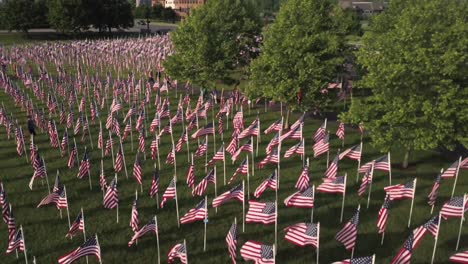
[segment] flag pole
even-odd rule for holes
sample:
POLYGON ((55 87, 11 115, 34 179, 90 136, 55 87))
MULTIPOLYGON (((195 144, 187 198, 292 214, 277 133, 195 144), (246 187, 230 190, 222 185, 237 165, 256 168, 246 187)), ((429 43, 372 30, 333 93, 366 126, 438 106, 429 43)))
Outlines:
POLYGON ((415 178, 413 183, 414 185, 412 199, 410 211, 409 216, 408 224, 408 228, 410 227, 412 214, 414 202, 415 192, 416 190, 417 178, 415 178))
POLYGON ((344 180, 344 189, 342 203, 341 214, 340 219, 340 223, 342 223, 344 210, 344 206, 346 193, 346 187, 347 177, 347 173, 345 173, 344 180))
POLYGON ((320 222, 318 222, 317 225, 317 240, 316 257, 316 263, 318 264, 319 262, 319 256, 320 240, 320 222))
POLYGON ((44 167, 44 169, 46 177, 47 188, 50 195, 50 189, 48 177, 46 166, 46 165, 45 161, 43 157, 41 157, 44 167))
MULTIPOLYGON (((252 150, 251 158, 252 160, 252 166, 251 164, 252 170, 252 176, 254 176, 255 169, 254 162, 254 149, 253 149, 252 150)), ((254 146, 253 141, 253 136, 251 136, 251 140, 250 141, 252 144, 252 149, 253 147, 254 146)), ((258 145, 257 147, 257 152, 258 150, 258 145)), ((261 133, 260 130, 259 133, 261 133)))
POLYGON ((438 221, 438 226, 435 238, 433 250, 431 261, 431 264, 433 264, 435 256, 436 250, 438 239, 440 227, 441 221, 441 215, 439 212, 438 221))
MULTIPOLYGON (((116 218, 116 222, 119 223, 119 204, 117 203, 116 218)), ((116 186, 118 184, 117 173, 115 173, 116 186)))
POLYGON ((129 121, 130 126, 131 142, 131 149, 133 152, 134 148, 133 139, 133 135, 132 120, 132 116, 130 116, 129 121))
POLYGON ((389 168, 389 185, 392 185, 392 180, 391 165, 391 156, 390 152, 388 152, 388 156, 389 168))
MULTIPOLYGON (((104 156, 104 150, 105 146, 104 145, 104 141, 102 127, 102 121, 99 122, 100 128, 100 134, 102 138, 101 154, 102 159, 104 156)), ((98 135, 98 139, 99 141, 99 137, 98 135)), ((98 144, 99 146, 99 143, 98 144)))
MULTIPOLYGON (((226 159, 225 150, 225 146, 224 142, 222 142, 223 156, 223 173, 224 181, 224 185, 226 185, 226 159)), ((248 171, 248 167, 247 165, 247 169, 248 171)))
MULTIPOLYGON (((215 197, 217 197, 217 168, 215 164, 214 169, 214 177, 215 193, 215 197)), ((218 207, 215 207, 215 211, 217 214, 217 211, 218 207)))
POLYGON ((161 168, 160 159, 159 144, 159 136, 156 135, 156 133, 155 133, 155 137, 156 141, 157 149, 156 148, 157 156, 158 168, 161 168))
POLYGON ((187 128, 186 126, 185 131, 187 137, 187 141, 186 144, 187 150, 188 162, 190 162, 190 157, 189 142, 189 133, 187 128))
POLYGON ((454 183, 451 195, 451 197, 452 199, 455 191, 455 190, 458 178, 459 171, 462 157, 460 156, 459 158, 457 167, 455 177, 454 183))
POLYGON ((67 213, 68 223, 69 229, 71 225, 70 218, 69 209, 68 202, 68 198, 65 184, 64 186, 65 197, 67 200, 67 208, 66 206, 67 213))
POLYGON ((277 195, 276 193, 275 209, 275 245, 277 245, 277 241, 278 229, 278 206, 277 199, 277 195))
POLYGON ((372 186, 373 180, 374 166, 372 166, 371 169, 371 173, 370 175, 371 179, 369 187, 368 197, 367 202, 367 208, 368 210, 371 196, 372 186))
POLYGON ((184 243, 183 241, 185 250, 186 258, 186 263, 184 264, 186 264, 190 263, 188 261, 188 251, 186 245, 186 241, 184 238, 184 243))
POLYGON ((157 229, 156 236, 157 247, 158 259, 158 264, 160 264, 160 252, 159 237, 159 231, 157 219, 157 215, 155 215, 154 218, 156 225, 157 229))
POLYGON ((460 239, 461 237, 462 225, 465 219, 464 214, 465 210, 464 209, 467 202, 467 196, 468 195, 464 194, 463 199, 462 211, 462 215, 460 219, 460 223, 458 235, 456 247, 456 251, 458 251, 460 239))
POLYGON ((120 142, 120 146, 122 151, 122 155, 125 171, 126 177, 128 180, 128 173, 127 169, 125 156, 123 146, 121 137, 119 138, 120 142))
POLYGON ((359 178, 359 169, 361 166, 361 161, 362 155, 363 143, 361 139, 360 148, 360 153, 361 153, 359 158, 358 163, 356 174, 356 183, 358 182, 359 178))
MULTIPOLYGON (((431 211, 430 214, 432 215, 435 204, 435 200, 431 207, 431 211)), ((442 174, 444 170, 443 171, 443 167, 442 169, 441 167, 440 174, 442 174)))
POLYGON ((114 152, 113 146, 112 137, 112 135, 110 129, 108 132, 109 136, 109 142, 112 143, 112 144, 109 145, 111 145, 111 149, 112 161, 113 167, 115 167, 114 152))
POLYGON ((27 251, 25 240, 24 232, 21 224, 20 227, 21 233, 23 237, 24 254, 25 259, 25 263, 28 264, 27 251))
MULTIPOLYGON (((99 247, 100 250, 100 246, 97 234, 95 234, 96 241, 99 247)), ((102 264, 102 261, 100 257, 99 259, 99 263, 102 264)))
POLYGON ((177 179, 175 175, 174 174, 174 178, 175 194, 176 210, 177 222, 178 228, 180 228, 179 215, 178 201, 177 194, 177 185, 176 180, 177 182, 176 178, 177 179))
POLYGON ((89 140, 92 147, 93 150, 94 148, 94 146, 91 134, 90 130, 91 132, 91 130, 87 115, 85 115, 86 122, 88 126, 88 130, 89 140))
MULTIPOLYGON (((313 194, 312 199, 313 200, 315 200, 315 185, 312 185, 312 196, 313 194)), ((314 205, 311 210, 311 223, 313 223, 314 211, 314 205)))
MULTIPOLYGON (((216 134, 214 130, 213 137, 213 148, 215 154, 216 152, 216 136, 215 136, 216 134)), ((215 127, 215 125, 214 120, 212 120, 212 121, 213 131, 215 127)))
POLYGON ((375 253, 372 257, 372 264, 376 263, 375 262, 375 253))
MULTIPOLYGON (((243 221, 243 232, 245 232, 245 194, 242 202, 243 221)), ((243 189, 245 192, 245 182, 244 180, 242 181, 243 189)))
POLYGON ((207 200, 207 195, 205 195, 205 213, 206 211, 204 222, 204 242, 203 251, 206 252, 206 248, 207 232, 207 227, 208 217, 207 200))

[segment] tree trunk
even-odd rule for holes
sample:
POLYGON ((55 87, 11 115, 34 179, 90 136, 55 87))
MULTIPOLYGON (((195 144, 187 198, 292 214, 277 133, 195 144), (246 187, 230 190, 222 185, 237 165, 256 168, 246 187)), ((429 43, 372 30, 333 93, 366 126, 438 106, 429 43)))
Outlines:
POLYGON ((411 147, 407 147, 405 153, 404 160, 402 165, 405 170, 408 167, 410 155, 411 155, 411 151, 412 151, 411 147))
POLYGON ((287 129, 289 128, 289 120, 291 111, 290 108, 287 108, 286 120, 285 120, 284 124, 284 128, 287 129))

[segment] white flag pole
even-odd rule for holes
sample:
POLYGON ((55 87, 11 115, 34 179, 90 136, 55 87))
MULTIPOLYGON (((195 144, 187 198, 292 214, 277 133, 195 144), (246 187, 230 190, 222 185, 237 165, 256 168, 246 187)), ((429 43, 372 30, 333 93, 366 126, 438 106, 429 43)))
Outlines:
MULTIPOLYGON (((223 173, 224 181, 224 185, 226 185, 226 163, 225 146, 224 142, 222 142, 223 156, 223 173)), ((248 165, 247 168, 248 170, 248 165)))
POLYGON ((184 238, 184 245, 186 257, 186 264, 190 263, 188 261, 188 251, 186 245, 186 241, 184 238))
MULTIPOLYGON (((244 194, 244 198, 242 202, 243 220, 243 232, 245 232, 245 196, 244 194)), ((245 181, 242 181, 243 187, 244 192, 245 190, 245 181)))
POLYGON ((25 263, 28 264, 27 251, 25 240, 25 237, 24 232, 21 224, 20 227, 21 233, 23 237, 24 254, 25 259, 25 263))
MULTIPOLYGON (((312 199, 313 200, 315 200, 315 185, 312 185, 312 196, 313 194, 312 199)), ((311 210, 311 223, 313 223, 314 211, 314 205, 311 210)))
POLYGON ((413 182, 413 192, 411 206, 409 216, 408 224, 408 228, 410 227, 412 215, 413 210, 414 200, 416 190, 417 178, 415 178, 413 182))
POLYGON ((464 216, 465 209, 467 201, 467 194, 464 194, 463 200, 463 204, 461 209, 462 211, 462 215, 460 219, 460 223, 458 236, 457 241, 456 247, 456 251, 458 251, 461 236, 462 226, 462 225, 465 219, 464 216))
POLYGON ((370 174, 371 180, 369 187, 368 197, 367 202, 367 209, 369 208, 370 198, 371 198, 372 186, 373 180, 374 166, 372 165, 370 174))
POLYGON ((156 225, 157 229, 156 236, 157 248, 158 260, 158 264, 160 264, 160 252, 159 235, 159 229, 157 220, 157 216, 155 214, 154 218, 156 225))
POLYGON ((180 228, 179 215, 178 201, 177 194, 177 188, 176 177, 174 174, 174 180, 175 194, 176 210, 177 222, 178 228, 180 228))
POLYGON ((250 174, 248 169, 249 165, 249 163, 248 154, 246 157, 247 174, 247 196, 249 200, 250 198, 250 174))
POLYGON ((68 198, 66 188, 64 184, 64 189, 65 197, 67 201, 67 206, 66 210, 67 210, 68 223, 69 229, 71 225, 70 218, 69 209, 68 202, 68 198))
POLYGON ((459 171, 462 157, 460 156, 459 158, 457 167, 455 177, 454 183, 451 195, 451 197, 452 199, 455 191, 455 190, 458 178, 459 171))
POLYGON ((389 172, 389 185, 392 185, 392 179, 391 164, 391 156, 390 152, 388 152, 388 156, 389 172))
POLYGON ((344 210, 344 206, 346 194, 346 187, 347 177, 347 173, 345 173, 344 180, 344 189, 342 203, 341 214, 340 219, 340 223, 342 223, 344 210))
POLYGON ((318 264, 319 262, 319 256, 320 240, 320 222, 318 222, 317 225, 317 240, 316 257, 316 263, 318 264))
POLYGON ((126 164, 126 160, 123 147, 122 140, 123 139, 119 138, 120 140, 120 145, 122 152, 122 156, 125 170, 126 176, 127 180, 128 178, 128 173, 126 164))
POLYGON ((208 217, 207 200, 207 194, 205 197, 205 213, 206 211, 204 222, 204 244, 203 251, 206 252, 206 248, 207 232, 207 227, 208 217))
POLYGON ((438 239, 440 229, 441 219, 441 215, 439 212, 438 221, 438 226, 435 238, 433 250, 431 261, 431 264, 433 264, 435 256, 436 250, 438 239))

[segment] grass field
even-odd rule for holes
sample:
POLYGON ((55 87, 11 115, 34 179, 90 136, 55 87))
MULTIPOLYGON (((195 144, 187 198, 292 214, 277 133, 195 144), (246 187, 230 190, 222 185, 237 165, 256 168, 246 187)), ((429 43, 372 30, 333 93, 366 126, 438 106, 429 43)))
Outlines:
MULTIPOLYGON (((129 225, 130 213, 135 191, 140 189, 131 175, 136 151, 137 132, 133 132, 135 148, 132 152, 130 137, 124 142, 126 161, 129 176, 127 180, 124 172, 119 173, 119 223, 116 223, 116 210, 104 210, 98 180, 100 169, 101 151, 96 148, 99 123, 90 126, 95 149, 90 146, 89 141, 80 144, 81 133, 76 139, 79 144, 80 159, 86 144, 90 154, 93 189, 89 190, 88 179, 80 180, 76 178, 77 168, 67 169, 67 157, 60 157, 59 150, 50 148, 48 135, 40 132, 36 139, 40 153, 44 156, 51 185, 58 169, 63 184, 67 187, 70 215, 72 222, 82 206, 85 214, 87 234, 98 234, 104 263, 157 263, 156 238, 147 235, 131 248, 126 246, 132 235, 129 225)), ((384 198, 383 188, 388 185, 388 174, 380 172, 375 172, 370 205, 366 210, 367 192, 362 199, 357 196, 356 161, 344 160, 339 163, 339 174, 348 173, 347 192, 343 223, 339 221, 342 196, 326 194, 316 194, 315 201, 314 222, 321 222, 320 243, 320 263, 328 263, 348 258, 350 254, 333 237, 353 214, 358 204, 362 206, 355 253, 356 257, 376 254, 376 263, 389 263, 409 235, 410 230, 407 226, 411 200, 396 201, 391 208, 383 246, 379 245, 381 237, 377 234, 376 219, 384 198)), ((0 127, 0 178, 4 185, 8 200, 12 205, 17 225, 23 225, 29 257, 35 256, 38 263, 55 263, 58 257, 78 247, 84 241, 81 235, 70 240, 65 238, 68 228, 66 212, 61 219, 59 213, 53 206, 35 208, 47 192, 47 185, 36 182, 32 192, 27 186, 33 172, 24 157, 18 157, 13 139, 7 140, 5 129, 0 127)), ((169 200, 163 209, 157 209, 155 199, 151 199, 148 194, 152 177, 154 161, 149 158, 149 146, 152 136, 146 139, 147 160, 143 161, 143 193, 139 193, 139 204, 140 226, 144 225, 155 213, 158 217, 161 258, 162 263, 167 261, 166 254, 173 245, 186 239, 189 263, 230 263, 225 243, 225 237, 235 216, 240 224, 242 217, 242 204, 234 201, 220 207, 216 214, 213 208, 209 208, 209 222, 207 228, 207 250, 203 253, 203 222, 198 222, 177 227, 174 200, 169 200)), ((400 165, 403 157, 401 150, 396 144, 392 151, 392 184, 403 183, 413 178, 418 178, 411 230, 424 223, 430 218, 430 208, 427 204, 427 195, 431 189, 434 178, 442 167, 446 168, 458 157, 443 155, 435 151, 418 151, 414 153, 409 168, 403 170, 400 165)), ((277 263, 315 263, 315 249, 297 247, 285 241, 283 229, 292 224, 310 221, 311 210, 285 207, 283 200, 294 192, 294 186, 303 165, 299 156, 281 160, 281 185, 279 190, 278 249, 277 263)), ((181 217, 200 201, 202 197, 192 197, 190 190, 185 183, 187 168, 187 153, 185 147, 177 155, 177 167, 179 210, 181 217)), ((323 120, 306 117, 304 131, 306 146, 306 156, 310 156, 310 166, 311 184, 319 185, 326 167, 326 157, 313 158, 311 137, 323 120)), ((442 222, 435 263, 447 263, 449 256, 454 253, 460 219, 450 219, 442 222)), ((274 244, 274 225, 246 224, 244 234, 239 228, 238 249, 249 239, 268 244, 274 244)), ((281 116, 277 106, 265 112, 262 104, 250 111, 244 110, 244 122, 247 127, 259 112, 262 131, 281 116)), ((160 197, 173 176, 173 167, 163 163, 170 147, 170 136, 164 135, 161 142, 160 197)), ((434 238, 428 234, 413 253, 412 263, 430 263, 434 238)), ((26 113, 14 105, 12 100, 1 90, 0 98, 8 112, 25 128, 26 113)), ((256 170, 250 181, 251 199, 256 188, 276 167, 270 164, 261 170, 256 170)), ((449 199, 453 183, 453 178, 442 182, 434 213, 449 199)), ((222 163, 217 162, 218 195, 241 182, 243 177, 238 176, 231 186, 223 186, 222 163)), ((368 136, 364 136, 363 163, 382 155, 370 145, 368 136)), ((345 148, 359 143, 361 138, 357 129, 347 126, 345 148)), ((337 126, 335 122, 328 122, 331 135, 331 161, 341 143, 334 135, 337 126)), ((461 195, 468 190, 468 173, 461 170, 455 194, 461 195)), ((196 159, 196 184, 206 175, 203 164, 205 159, 196 159)), ((265 147, 273 135, 262 135, 257 162, 265 157, 265 147)), ((105 174, 109 183, 114 174, 111 157, 104 157, 105 174)), ((7 249, 7 229, 5 223, 0 223, 0 249, 7 249)), ((25 260, 20 256, 18 261, 13 254, 9 256, 2 255, 0 263, 21 263, 25 260)), ((226 177, 229 178, 242 160, 240 157, 235 164, 226 163, 226 177)), ((460 249, 468 248, 468 230, 464 224, 460 249)), ((175 114, 178 97, 170 91, 171 114, 175 114)), ((274 191, 267 190, 259 201, 272 201, 275 197, 274 191)), ((181 133, 181 124, 174 127, 174 138, 176 143, 181 133)), ((208 185, 207 193, 210 202, 214 197, 214 185, 208 185)), ((282 147, 282 153, 297 142, 289 140, 282 147)), ((225 132, 224 138, 227 145, 233 124, 229 124, 229 130, 225 132)), ((190 140, 190 151, 194 151, 198 142, 194 140, 190 140)), ((147 122, 151 122, 155 110, 151 106, 147 122)), ((64 131, 64 125, 58 125, 60 140, 64 131)), ((213 153, 213 144, 210 136, 209 159, 213 153)), ((216 149, 221 145, 220 136, 216 135, 216 149)), ((239 254, 237 263, 244 263, 239 254)), ((192 108, 196 100, 195 94, 192 98, 192 108)), ((125 106, 120 120, 129 107, 125 106)), ((295 112, 292 122, 300 115, 295 112)), ((101 119, 105 122, 106 115, 102 113, 101 119)), ((92 257, 89 263, 97 263, 92 257)), ((36 101, 41 108, 45 105, 36 101)), ((77 263, 86 263, 84 259, 77 263)))

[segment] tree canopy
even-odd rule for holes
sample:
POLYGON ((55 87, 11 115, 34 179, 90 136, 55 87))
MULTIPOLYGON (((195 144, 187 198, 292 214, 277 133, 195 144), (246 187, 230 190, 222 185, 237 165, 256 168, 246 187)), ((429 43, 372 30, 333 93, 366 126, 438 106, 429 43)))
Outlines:
POLYGON ((342 53, 344 49, 344 37, 348 30, 347 19, 342 9, 328 0, 289 0, 282 5, 274 23, 269 26, 264 34, 264 40, 260 56, 251 63, 251 83, 246 89, 247 94, 252 97, 263 96, 285 103, 292 109, 306 110, 312 108, 320 108, 326 106, 328 101, 326 96, 319 91, 325 87, 327 83, 336 80, 340 68, 344 60, 342 53))
POLYGON ((0 27, 9 30, 14 30, 26 32, 34 26, 39 24, 40 25, 44 25, 45 20, 44 17, 48 9, 44 9, 45 4, 43 0, 36 1, 32 0, 6 0, 0 4, 0 27))
POLYGON ((167 58, 164 64, 165 69, 172 78, 184 81, 189 81, 200 86, 208 86, 219 80, 226 80, 230 78, 234 70, 247 64, 242 58, 245 45, 254 45, 255 41, 261 30, 261 21, 250 0, 219 0, 210 1, 196 9, 186 18, 171 36, 174 47, 175 54, 167 58))
POLYGON ((363 48, 358 51, 357 59, 366 72, 358 87, 370 90, 370 96, 353 100, 350 112, 342 117, 352 122, 364 122, 370 133, 373 143, 383 151, 387 151, 392 147, 404 147, 407 151, 403 166, 407 166, 410 153, 413 149, 424 150, 440 147, 451 149, 457 144, 461 143, 467 146, 468 122, 468 40, 468 2, 463 0, 417 0, 413 1, 391 0, 388 11, 374 18, 363 38, 363 48))

